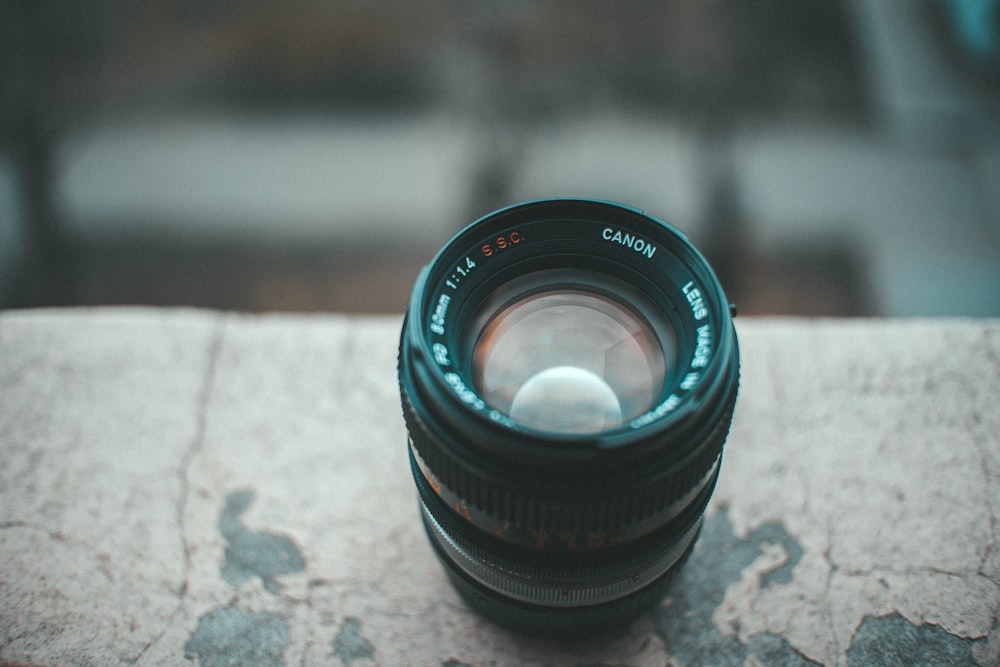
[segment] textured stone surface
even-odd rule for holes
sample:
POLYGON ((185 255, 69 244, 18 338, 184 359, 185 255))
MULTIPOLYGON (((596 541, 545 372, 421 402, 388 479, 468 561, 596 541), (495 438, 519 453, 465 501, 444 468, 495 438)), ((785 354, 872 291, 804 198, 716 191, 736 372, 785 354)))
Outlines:
POLYGON ((228 315, 209 312, 124 309, 0 313, 0 664, 59 665, 403 665, 727 665, 996 664, 1000 659, 1000 551, 996 538, 1000 492, 1000 322, 994 320, 739 320, 743 357, 743 386, 720 480, 696 551, 662 604, 620 636, 580 644, 524 639, 469 613, 445 580, 419 524, 407 465, 394 369, 399 319, 228 315))

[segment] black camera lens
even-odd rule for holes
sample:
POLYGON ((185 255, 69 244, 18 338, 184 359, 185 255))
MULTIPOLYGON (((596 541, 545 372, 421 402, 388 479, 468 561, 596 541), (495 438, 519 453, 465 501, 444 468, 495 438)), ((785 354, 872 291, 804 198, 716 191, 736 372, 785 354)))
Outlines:
POLYGON ((455 586, 471 607, 515 630, 545 637, 609 630, 627 622, 656 602, 693 547, 716 480, 737 394, 739 371, 738 347, 729 304, 707 262, 677 230, 644 212, 614 203, 569 199, 531 202, 496 211, 465 228, 444 247, 418 277, 406 315, 399 349, 399 380, 411 462, 426 531, 455 586))

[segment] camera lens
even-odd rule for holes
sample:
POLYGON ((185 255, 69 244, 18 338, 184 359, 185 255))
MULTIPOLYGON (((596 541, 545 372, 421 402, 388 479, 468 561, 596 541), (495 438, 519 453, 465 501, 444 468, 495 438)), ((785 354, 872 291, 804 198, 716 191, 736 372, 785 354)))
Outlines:
POLYGON ((517 205, 484 217, 457 234, 419 275, 403 325, 399 354, 399 380, 412 469, 427 535, 455 586, 471 607, 507 626, 530 634, 553 636, 607 630, 626 623, 656 601, 692 549, 718 473, 737 393, 739 366, 736 336, 725 294, 705 260, 681 234, 662 221, 623 205, 587 200, 546 200, 517 205))

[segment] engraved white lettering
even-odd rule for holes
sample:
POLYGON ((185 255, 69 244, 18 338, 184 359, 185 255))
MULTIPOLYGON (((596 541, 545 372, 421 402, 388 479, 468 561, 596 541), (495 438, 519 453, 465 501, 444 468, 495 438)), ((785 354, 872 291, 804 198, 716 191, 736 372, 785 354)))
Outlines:
POLYGON ((601 235, 604 240, 619 244, 631 249, 643 255, 648 258, 652 258, 656 250, 656 246, 641 238, 635 235, 608 227, 603 230, 601 235))
POLYGON ((708 316, 708 310, 701 292, 697 287, 695 287, 693 282, 689 281, 682 289, 691 308, 695 320, 701 320, 708 316))
POLYGON ((457 373, 445 373, 445 379, 452 387, 461 400, 475 409, 480 410, 485 407, 484 401, 468 388, 457 373))
POLYGON ((685 377, 679 385, 682 390, 689 390, 693 388, 697 383, 700 378, 700 372, 689 372, 685 377))
POLYGON ((430 330, 434 333, 441 335, 445 334, 445 328, 447 312, 451 297, 442 293, 434 312, 431 317, 430 330))
POLYGON ((668 414, 677 408, 680 405, 682 398, 672 393, 669 397, 652 410, 636 418, 629 423, 632 428, 638 428, 647 425, 668 414))
POLYGON ((711 352, 712 339, 711 325, 707 324, 697 327, 697 335, 695 351, 691 364, 691 368, 703 368, 707 366, 711 352))
POLYGON ((447 347, 441 343, 435 343, 432 347, 435 360, 440 366, 449 366, 451 364, 447 347))

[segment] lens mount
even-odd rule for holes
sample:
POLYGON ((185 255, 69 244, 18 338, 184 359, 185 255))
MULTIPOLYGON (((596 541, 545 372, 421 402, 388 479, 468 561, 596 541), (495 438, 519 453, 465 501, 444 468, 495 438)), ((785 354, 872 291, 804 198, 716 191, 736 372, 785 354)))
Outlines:
POLYGON ((400 341, 399 378, 413 471, 430 540, 473 606, 523 630, 546 633, 545 619, 561 619, 547 629, 575 627, 573 618, 611 622, 656 590, 690 550, 714 484, 737 393, 739 360, 730 306, 706 261, 678 230, 638 210, 609 202, 564 199, 531 202, 504 209, 478 220, 454 237, 421 273, 414 288, 400 341))

